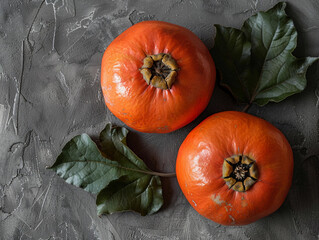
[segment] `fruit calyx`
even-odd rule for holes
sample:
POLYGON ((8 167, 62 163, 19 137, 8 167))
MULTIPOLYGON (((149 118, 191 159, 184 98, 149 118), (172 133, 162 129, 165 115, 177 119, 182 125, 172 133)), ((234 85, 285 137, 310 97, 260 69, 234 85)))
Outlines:
POLYGON ((228 158, 224 159, 223 168, 223 178, 230 189, 241 192, 245 192, 257 181, 258 177, 258 171, 256 162, 248 156, 239 154, 240 155, 235 155, 228 158))
POLYGON ((177 75, 177 71, 179 70, 178 66, 175 60, 169 55, 171 54, 161 53, 159 54, 146 56, 143 61, 143 65, 140 70, 141 74, 143 75, 143 79, 145 80, 147 84, 162 89, 166 90, 171 88, 176 79, 177 75))

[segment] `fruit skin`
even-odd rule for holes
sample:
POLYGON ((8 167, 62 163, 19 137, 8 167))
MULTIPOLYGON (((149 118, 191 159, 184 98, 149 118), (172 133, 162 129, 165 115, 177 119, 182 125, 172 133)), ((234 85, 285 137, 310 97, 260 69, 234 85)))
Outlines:
POLYGON ((244 113, 232 111, 228 111, 215 114, 209 117, 191 131, 180 147, 177 158, 176 169, 177 178, 180 186, 186 198, 196 211, 205 217, 224 225, 242 225, 251 223, 276 211, 281 205, 285 199, 291 185, 293 172, 293 155, 292 150, 288 142, 282 133, 272 125, 266 121, 251 115, 244 113), (224 159, 235 154, 243 154, 255 159, 259 173, 258 181, 246 192, 238 192, 228 188, 222 176, 222 168, 224 159))
POLYGON ((195 34, 183 27, 169 23, 158 21, 145 21, 134 25, 121 34, 109 45, 104 54, 101 67, 101 85, 106 105, 112 113, 130 127, 141 132, 166 133, 179 129, 194 120, 206 107, 211 97, 215 82, 216 74, 214 62, 207 48, 195 34), (143 59, 148 55, 157 54, 160 53, 169 53, 176 61, 179 67, 177 78, 170 90, 160 89, 147 84, 139 70, 143 64, 143 59))

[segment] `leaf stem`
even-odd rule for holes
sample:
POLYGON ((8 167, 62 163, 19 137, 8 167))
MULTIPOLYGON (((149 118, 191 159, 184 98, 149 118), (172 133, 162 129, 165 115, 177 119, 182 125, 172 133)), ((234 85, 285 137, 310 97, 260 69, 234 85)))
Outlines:
POLYGON ((248 108, 249 109, 251 105, 251 103, 248 104, 243 108, 241 112, 247 112, 248 108))
POLYGON ((166 173, 154 172, 150 172, 145 174, 155 175, 153 176, 168 177, 176 177, 176 173, 166 173))
MULTIPOLYGON (((138 172, 150 175, 164 177, 176 177, 176 173, 165 173, 150 171, 138 169, 124 167, 122 166, 115 166, 113 165, 115 167, 123 168, 123 169, 135 172, 138 172)), ((111 165, 112 164, 106 164, 108 163, 100 162, 107 165, 111 165)))
MULTIPOLYGON (((93 160, 88 160, 84 161, 80 160, 78 160, 74 162, 87 162, 85 163, 91 162, 103 164, 111 167, 115 167, 124 169, 130 171, 142 173, 155 176, 166 177, 176 177, 176 173, 164 173, 151 171, 139 169, 130 168, 119 165, 111 164, 106 162, 93 160)), ((53 166, 51 167, 47 167, 45 168, 50 168, 55 167, 53 166)), ((69 163, 71 162, 73 161, 69 161, 69 163)))

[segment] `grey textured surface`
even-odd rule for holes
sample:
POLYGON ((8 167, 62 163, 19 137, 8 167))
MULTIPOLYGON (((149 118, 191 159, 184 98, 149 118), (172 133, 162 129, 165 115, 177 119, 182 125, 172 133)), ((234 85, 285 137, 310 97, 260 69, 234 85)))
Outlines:
MULTIPOLYGON (((271 104, 262 108, 253 106, 249 112, 268 120, 284 132, 294 149, 295 167, 293 185, 284 204, 277 212, 251 225, 239 227, 225 227, 203 218, 192 209, 182 194, 175 178, 163 179, 164 207, 155 215, 142 217, 134 213, 121 213, 97 218, 94 196, 66 183, 51 171, 44 168, 52 164, 66 142, 75 135, 85 132, 95 137, 108 121, 122 125, 105 107, 100 87, 100 63, 104 50, 112 40, 124 30, 139 21, 151 19, 167 21, 187 27, 200 37, 209 49, 213 46, 214 24, 218 23, 227 26, 240 27, 244 20, 258 10, 266 10, 278 1, 241 0, 161 1, 50 0, 42 1, 0 0, 0 219, 0 239, 7 239, 288 239, 319 239, 319 81, 319 63, 314 64, 308 71, 308 85, 305 91, 278 104, 271 104)), ((127 144, 155 171, 174 172, 176 156, 179 146, 190 130, 209 115, 224 110, 239 109, 228 94, 216 86, 211 102, 204 113, 191 124, 173 133, 160 135, 131 132, 127 144)), ((289 0, 287 11, 294 21, 299 32, 298 45, 295 56, 319 56, 319 0, 289 0)))

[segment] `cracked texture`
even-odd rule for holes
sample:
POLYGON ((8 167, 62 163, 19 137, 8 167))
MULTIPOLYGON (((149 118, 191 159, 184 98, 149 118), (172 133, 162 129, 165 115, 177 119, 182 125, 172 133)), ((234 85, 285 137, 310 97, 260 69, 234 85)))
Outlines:
MULTIPOLYGON (((2 0, 0 11, 0 182, 0 239, 283 239, 318 239, 319 231, 319 176, 319 103, 319 67, 317 62, 308 71, 308 85, 305 91, 278 104, 271 104, 262 108, 253 106, 249 112, 269 121, 284 132, 293 148, 295 164, 293 185, 284 204, 277 212, 251 225, 239 227, 224 227, 199 216, 186 201, 179 188, 176 179, 163 179, 164 206, 159 213, 145 217, 132 213, 120 213, 97 218, 94 196, 82 190, 69 185, 45 167, 52 164, 66 142, 75 135, 85 132, 95 137, 107 122, 124 125, 105 108, 100 87, 100 62, 105 49, 113 39, 130 26, 140 21, 153 19, 167 21, 187 27, 200 37, 209 49, 213 46, 214 24, 221 24, 225 26, 240 27, 244 20, 257 11, 268 9, 279 1, 240 0, 236 1, 197 0, 162 1, 150 0, 127 1, 77 0, 2 0)), ((223 110, 240 109, 224 91, 216 87, 208 108, 192 123, 173 133, 160 135, 156 134, 144 134, 133 131, 128 137, 128 144, 146 163, 153 171, 174 172, 176 156, 179 146, 190 130, 209 115, 223 110)), ((288 0, 287 13, 295 22, 299 35, 295 56, 319 56, 319 4, 317 0, 288 0)))

